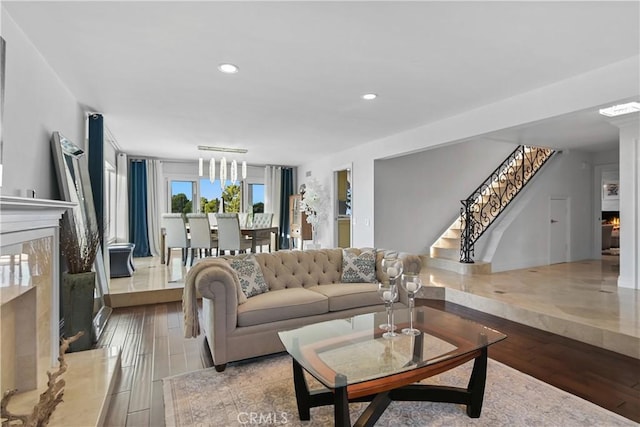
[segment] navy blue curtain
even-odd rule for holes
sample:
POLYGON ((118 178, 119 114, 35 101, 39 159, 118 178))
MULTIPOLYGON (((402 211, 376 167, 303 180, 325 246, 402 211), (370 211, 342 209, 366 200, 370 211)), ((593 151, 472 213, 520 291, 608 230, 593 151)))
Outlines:
POLYGON ((135 244, 134 257, 146 257, 151 256, 150 247, 148 237, 147 208, 147 185, 146 162, 143 160, 131 160, 129 174, 129 232, 131 241, 135 244))
POLYGON ((99 114, 92 114, 88 116, 88 143, 89 147, 88 154, 88 164, 92 193, 101 241, 104 239, 104 196, 104 133, 103 115, 99 114))
POLYGON ((280 211, 280 221, 279 225, 280 233, 280 243, 279 247, 282 249, 289 249, 290 241, 288 237, 290 233, 289 201, 289 197, 294 194, 293 183, 293 168, 281 168, 281 188, 280 211))

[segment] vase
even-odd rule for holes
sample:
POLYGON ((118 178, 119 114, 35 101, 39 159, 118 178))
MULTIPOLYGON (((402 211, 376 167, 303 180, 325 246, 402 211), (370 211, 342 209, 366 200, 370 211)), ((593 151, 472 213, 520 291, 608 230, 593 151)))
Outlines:
POLYGON ((94 340, 93 318, 94 304, 94 299, 96 272, 72 273, 62 273, 61 292, 62 313, 64 321, 64 336, 68 338, 80 331, 84 331, 84 335, 70 345, 69 352, 79 351, 88 350, 92 348, 94 340))

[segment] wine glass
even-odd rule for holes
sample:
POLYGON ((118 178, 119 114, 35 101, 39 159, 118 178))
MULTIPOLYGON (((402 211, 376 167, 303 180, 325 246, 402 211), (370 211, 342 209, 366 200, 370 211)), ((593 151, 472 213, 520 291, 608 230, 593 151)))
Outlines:
POLYGON ((394 285, 383 283, 378 283, 378 294, 384 302, 387 315, 387 323, 379 325, 379 328, 386 331, 383 335, 384 338, 392 338, 398 335, 394 332, 396 328, 393 321, 393 303, 398 300, 398 291, 396 286, 394 285))
POLYGON ((402 260, 395 257, 384 257, 381 264, 384 273, 388 276, 390 285, 396 285, 396 279, 402 275, 403 269, 403 264, 402 260))
POLYGON ((403 287, 407 292, 409 302, 410 316, 410 328, 402 328, 402 333, 408 335, 418 335, 422 332, 413 326, 414 311, 415 301, 415 296, 422 284, 421 280, 417 274, 403 274, 401 282, 403 287))

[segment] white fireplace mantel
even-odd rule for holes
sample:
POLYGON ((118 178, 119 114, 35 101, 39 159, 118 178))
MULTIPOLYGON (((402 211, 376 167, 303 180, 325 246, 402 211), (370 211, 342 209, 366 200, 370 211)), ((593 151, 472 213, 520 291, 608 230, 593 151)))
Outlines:
POLYGON ((65 211, 74 207, 77 203, 51 200, 4 196, 0 196, 0 232, 4 234, 10 232, 31 230, 41 228, 58 227, 60 218, 65 211))
POLYGON ((60 269, 59 264, 59 228, 60 220, 65 211, 74 207, 76 203, 41 199, 0 196, 0 317, 1 339, 0 388, 4 391, 9 388, 17 388, 24 391, 46 384, 46 371, 57 364, 59 344, 59 303, 60 299, 59 282, 60 269))

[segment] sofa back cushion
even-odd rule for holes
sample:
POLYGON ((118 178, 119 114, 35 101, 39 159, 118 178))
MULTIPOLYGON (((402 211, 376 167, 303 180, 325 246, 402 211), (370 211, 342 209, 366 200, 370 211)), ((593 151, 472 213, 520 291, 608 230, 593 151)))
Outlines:
POLYGON ((270 290, 301 287, 308 287, 326 284, 339 283, 341 279, 342 261, 342 249, 332 249, 313 250, 299 251, 279 251, 271 253, 264 253, 256 254, 256 260, 262 269, 263 275, 268 285, 270 290))

